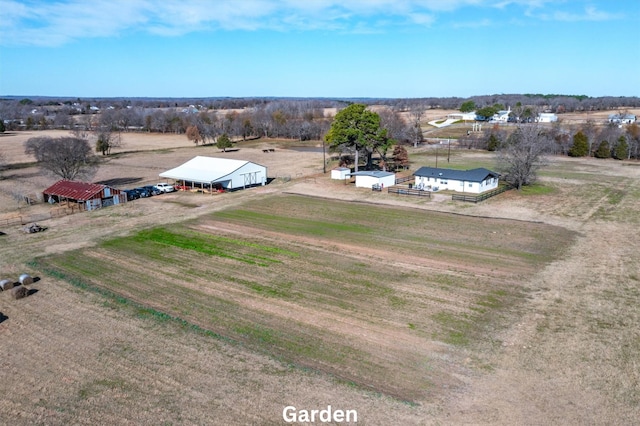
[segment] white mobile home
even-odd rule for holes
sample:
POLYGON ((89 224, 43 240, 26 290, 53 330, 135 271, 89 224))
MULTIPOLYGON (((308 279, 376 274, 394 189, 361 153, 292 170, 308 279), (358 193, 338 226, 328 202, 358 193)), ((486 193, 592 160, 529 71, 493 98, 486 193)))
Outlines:
POLYGON ((608 119, 609 123, 618 124, 631 124, 635 122, 636 122, 636 116, 632 114, 612 114, 611 116, 610 114, 608 119))
POLYGON ((211 190, 212 188, 219 187, 229 190, 249 187, 259 185, 265 185, 267 181, 267 167, 247 161, 232 159, 198 156, 173 169, 160 173, 160 177, 171 179, 185 186, 191 186, 195 188, 203 188, 211 190))
POLYGON ((415 179, 415 186, 419 189, 436 191, 437 190, 450 190, 458 192, 476 193, 476 194, 498 188, 499 174, 484 168, 480 168, 469 170, 457 170, 427 167, 422 167, 414 173, 415 179))
POLYGON ((556 114, 552 113, 539 113, 536 119, 536 122, 542 123, 546 123, 557 122, 558 118, 556 114))

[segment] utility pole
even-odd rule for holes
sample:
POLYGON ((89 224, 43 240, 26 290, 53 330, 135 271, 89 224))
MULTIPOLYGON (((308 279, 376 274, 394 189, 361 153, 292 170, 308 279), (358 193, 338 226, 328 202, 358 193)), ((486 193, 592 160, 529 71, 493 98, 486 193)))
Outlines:
POLYGON ((323 155, 323 174, 326 174, 326 165, 325 148, 325 144, 324 137, 322 141, 323 155))

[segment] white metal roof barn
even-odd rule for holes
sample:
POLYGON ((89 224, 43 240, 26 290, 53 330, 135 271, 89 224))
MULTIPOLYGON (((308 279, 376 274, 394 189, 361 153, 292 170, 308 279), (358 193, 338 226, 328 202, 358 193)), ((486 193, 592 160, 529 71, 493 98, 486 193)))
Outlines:
POLYGON ((259 185, 265 185, 267 181, 267 167, 249 161, 201 156, 198 156, 177 167, 159 174, 158 176, 180 182, 186 186, 192 186, 207 187, 211 189, 215 187, 220 187, 228 190, 244 188, 259 185))

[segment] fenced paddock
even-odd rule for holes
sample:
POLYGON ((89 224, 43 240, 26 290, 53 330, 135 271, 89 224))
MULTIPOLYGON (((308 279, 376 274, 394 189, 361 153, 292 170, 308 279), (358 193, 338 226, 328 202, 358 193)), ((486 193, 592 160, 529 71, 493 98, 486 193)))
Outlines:
POLYGON ((470 202, 477 203, 485 200, 513 188, 509 185, 504 185, 499 188, 476 195, 472 195, 454 194, 452 196, 452 200, 457 201, 470 202))
POLYGON ((400 177, 396 178, 395 184, 396 183, 397 184, 403 183, 405 182, 414 180, 414 177, 412 176, 406 176, 404 177, 400 177))
POLYGON ((405 195, 425 197, 431 198, 431 191, 420 190, 394 186, 388 188, 388 193, 392 194, 391 193, 399 195, 405 195))

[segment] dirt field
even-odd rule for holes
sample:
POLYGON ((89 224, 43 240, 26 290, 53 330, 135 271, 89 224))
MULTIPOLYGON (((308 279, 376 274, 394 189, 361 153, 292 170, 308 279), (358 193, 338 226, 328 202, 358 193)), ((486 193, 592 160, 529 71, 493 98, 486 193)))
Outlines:
MULTIPOLYGON (((554 158, 541 177, 549 191, 527 194, 508 192, 478 205, 455 203, 443 195, 430 200, 405 199, 334 183, 321 174, 322 153, 279 149, 264 155, 261 145, 241 147, 239 151, 221 154, 215 148, 190 146, 185 137, 141 135, 126 142, 122 150, 135 151, 151 148, 158 151, 125 153, 112 157, 101 169, 95 180, 129 178, 133 182, 156 182, 158 173, 196 155, 219 155, 248 159, 267 166, 271 177, 284 177, 263 188, 214 196, 186 193, 172 194, 93 212, 66 216, 41 223, 50 228, 42 234, 24 235, 14 226, 0 230, 0 278, 15 278, 25 271, 42 278, 31 287, 38 292, 15 302, 7 292, 0 293, 0 352, 3 360, 1 422, 7 424, 282 424, 282 407, 290 405, 306 409, 332 407, 358 410, 360 424, 634 424, 640 413, 640 311, 640 260, 637 255, 640 238, 640 167, 638 163, 609 160, 554 158), (284 193, 307 195, 469 215, 520 220, 560 227, 574 239, 556 260, 522 276, 518 284, 529 289, 524 297, 501 311, 500 326, 485 331, 486 341, 470 346, 445 345, 445 351, 419 349, 436 359, 435 370, 450 374, 444 385, 411 404, 343 381, 339 375, 296 367, 246 345, 233 343, 157 315, 154 310, 91 292, 42 273, 25 262, 42 255, 67 255, 82 247, 93 253, 106 238, 131 236, 132 231, 194 219, 199 227, 215 226, 206 215, 228 211, 284 193)), ((32 167, 6 170, 0 184, 0 215, 14 215, 18 205, 10 194, 15 190, 36 192, 49 182, 32 167)), ((0 148, 12 162, 21 162, 21 143, 10 137, 1 137, 0 148)), ((492 163, 487 153, 463 153, 451 158, 458 163, 492 163)), ((41 211, 49 206, 20 206, 23 214, 41 211)), ((408 352, 416 349, 406 342, 408 352)), ((381 337, 382 347, 390 342, 381 337)))

